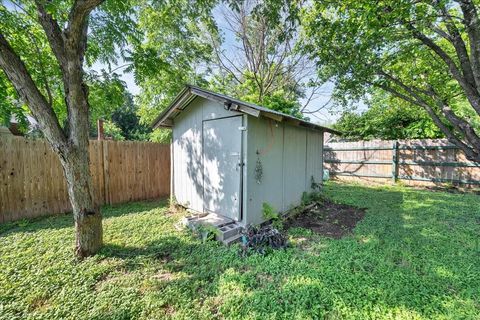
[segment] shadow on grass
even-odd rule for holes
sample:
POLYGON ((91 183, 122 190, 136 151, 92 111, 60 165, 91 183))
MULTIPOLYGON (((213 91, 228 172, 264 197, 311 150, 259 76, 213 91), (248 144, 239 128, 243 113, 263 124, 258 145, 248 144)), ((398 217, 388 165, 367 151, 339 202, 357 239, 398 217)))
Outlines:
POLYGON ((396 188, 376 189, 358 186, 334 185, 327 188, 327 195, 336 202, 367 208, 367 214, 354 231, 354 235, 339 240, 327 239, 311 235, 305 244, 283 251, 277 251, 264 257, 256 255, 241 259, 235 250, 213 244, 167 236, 141 247, 106 246, 102 252, 105 256, 123 259, 127 270, 134 271, 146 264, 153 263, 172 274, 171 280, 153 278, 150 295, 166 290, 170 295, 164 298, 169 310, 179 310, 194 302, 200 304, 191 308, 201 307, 203 303, 208 303, 213 316, 234 317, 238 318, 278 316, 314 318, 331 317, 376 317, 390 314, 407 317, 469 316, 479 312, 480 307, 477 302, 480 297, 478 292, 480 271, 476 262, 479 251, 471 242, 480 230, 475 223, 480 213, 467 210, 476 208, 474 198, 448 194, 405 190, 396 188), (449 222, 453 222, 457 225, 452 229, 449 222), (187 275, 176 278, 174 274, 187 275), (174 288, 178 288, 178 297, 174 288))
MULTIPOLYGON (((43 229, 60 229, 72 227, 73 229, 74 222, 73 217, 71 212, 30 219, 24 219, 17 221, 1 224, 0 225, 0 236, 8 233, 19 232, 34 232, 43 229)), ((101 207, 103 219, 111 218, 143 212, 158 208, 166 208, 168 205, 168 199, 156 199, 150 200, 112 205, 105 205, 101 207)))
MULTIPOLYGON (((112 263, 112 267, 97 280, 108 284, 100 287, 111 291, 94 293, 92 297, 107 296, 109 308, 102 316, 107 319, 135 313, 130 305, 135 305, 150 318, 159 318, 179 312, 179 317, 208 318, 392 318, 473 318, 480 313, 480 270, 479 263, 480 216, 478 196, 460 195, 394 188, 374 188, 337 184, 326 186, 325 193, 332 201, 367 209, 365 218, 355 228, 353 235, 337 240, 324 238, 304 232, 291 236, 306 239, 294 247, 274 252, 266 256, 253 255, 241 259, 236 248, 227 248, 215 243, 203 243, 170 227, 174 220, 134 214, 166 206, 166 202, 145 202, 103 209, 107 219, 130 215, 129 219, 118 219, 110 230, 111 244, 107 241, 98 258, 112 263), (128 295, 129 304, 120 304, 118 296, 124 289, 128 294, 135 290, 135 295, 128 295)), ((34 231, 49 226, 47 222, 37 221, 26 227, 18 227, 18 231, 34 231)), ((71 216, 49 218, 57 229, 60 225, 72 226, 71 216)))
POLYGON ((188 244, 178 237, 172 236, 168 236, 162 238, 159 240, 140 247, 128 246, 124 246, 108 243, 103 246, 100 252, 101 256, 108 257, 119 258, 124 260, 142 258, 150 258, 160 260, 170 261, 173 260, 173 256, 179 251, 185 252, 186 251, 191 251, 195 248, 197 248, 202 244, 188 244))

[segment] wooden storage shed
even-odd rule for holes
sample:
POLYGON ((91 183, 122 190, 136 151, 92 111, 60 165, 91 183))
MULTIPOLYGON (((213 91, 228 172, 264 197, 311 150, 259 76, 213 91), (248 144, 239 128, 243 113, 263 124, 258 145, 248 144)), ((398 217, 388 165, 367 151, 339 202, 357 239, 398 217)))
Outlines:
POLYGON ((323 170, 323 133, 336 131, 272 110, 194 86, 187 85, 164 112, 154 121, 154 127, 169 127, 173 130, 171 187, 172 193, 178 203, 195 212, 209 214, 210 218, 217 218, 222 222, 234 223, 238 225, 257 224, 263 222, 262 205, 268 203, 280 212, 299 204, 303 192, 311 190, 312 182, 321 183, 323 170))

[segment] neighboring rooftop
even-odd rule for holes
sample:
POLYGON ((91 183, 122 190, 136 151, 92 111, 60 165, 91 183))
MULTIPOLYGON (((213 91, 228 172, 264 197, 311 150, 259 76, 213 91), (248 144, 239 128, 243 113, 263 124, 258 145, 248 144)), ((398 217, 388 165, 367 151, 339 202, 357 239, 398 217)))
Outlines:
POLYGON ((232 97, 221 94, 192 85, 186 85, 184 89, 179 93, 173 101, 157 118, 152 124, 153 128, 164 127, 172 127, 174 118, 187 107, 190 102, 196 97, 199 96, 223 104, 228 109, 258 117, 262 116, 268 118, 281 122, 286 122, 298 126, 307 127, 313 129, 320 130, 340 135, 339 131, 303 120, 287 114, 270 109, 251 103, 239 100, 232 97))

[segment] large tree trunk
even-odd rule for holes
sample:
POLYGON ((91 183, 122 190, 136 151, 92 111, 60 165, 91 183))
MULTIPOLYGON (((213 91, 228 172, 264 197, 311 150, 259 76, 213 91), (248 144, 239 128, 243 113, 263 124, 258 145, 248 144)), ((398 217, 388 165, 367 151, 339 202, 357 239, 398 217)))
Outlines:
POLYGON ((35 1, 38 12, 38 19, 44 30, 53 53, 57 60, 61 71, 65 94, 65 100, 68 117, 68 124, 65 129, 61 127, 53 107, 51 93, 47 83, 48 100, 40 91, 19 55, 12 48, 0 30, 0 66, 14 86, 21 99, 28 105, 50 145, 60 158, 63 168, 68 187, 69 198, 72 206, 75 223, 76 237, 75 254, 80 258, 95 254, 102 245, 102 219, 99 208, 95 205, 93 188, 89 166, 89 120, 88 88, 83 79, 83 69, 84 57, 87 44, 88 18, 91 11, 103 1, 101 0, 75 0, 68 16, 68 22, 63 30, 54 18, 44 7, 43 1, 35 1))
POLYGON ((60 157, 68 187, 69 198, 72 206, 75 223, 75 252, 77 257, 81 258, 89 256, 94 254, 101 248, 103 240, 102 225, 102 217, 99 208, 95 203, 92 181, 89 166, 88 141, 86 145, 69 148, 65 153, 60 155, 60 157))

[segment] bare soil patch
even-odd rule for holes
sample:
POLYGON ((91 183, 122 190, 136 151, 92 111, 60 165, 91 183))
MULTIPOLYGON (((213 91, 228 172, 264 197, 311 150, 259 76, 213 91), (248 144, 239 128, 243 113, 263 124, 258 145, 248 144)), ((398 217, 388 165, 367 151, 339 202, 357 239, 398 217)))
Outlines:
POLYGON ((352 232, 356 225, 365 215, 365 209, 355 207, 347 205, 334 203, 327 199, 323 199, 306 207, 303 212, 287 218, 284 225, 287 230, 294 227, 299 227, 311 230, 316 233, 320 234, 327 237, 338 239, 352 232))

